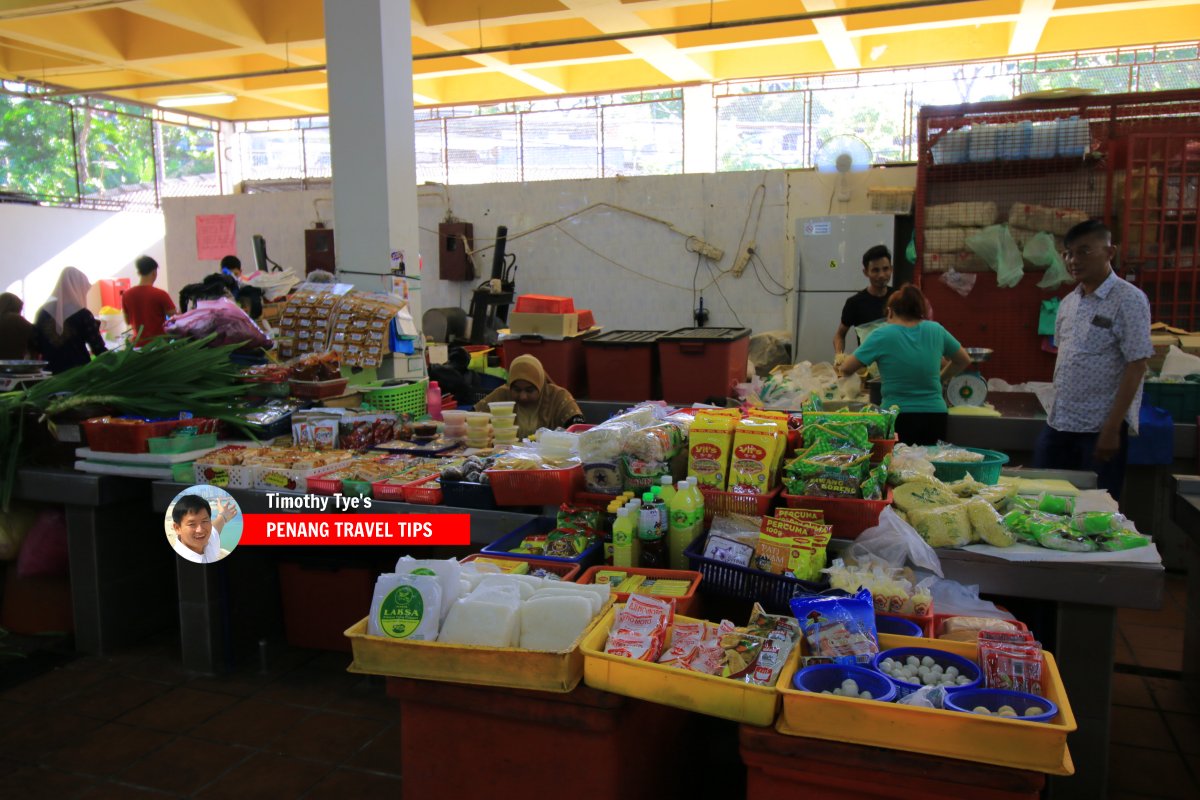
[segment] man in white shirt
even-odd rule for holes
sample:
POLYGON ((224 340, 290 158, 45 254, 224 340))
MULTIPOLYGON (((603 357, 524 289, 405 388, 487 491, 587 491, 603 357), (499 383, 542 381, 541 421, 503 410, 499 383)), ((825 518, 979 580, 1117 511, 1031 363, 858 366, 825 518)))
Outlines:
POLYGON ((173 527, 176 537, 171 543, 176 552, 185 559, 198 563, 214 563, 229 553, 221 549, 219 533, 224 524, 236 514, 236 509, 223 503, 216 519, 212 519, 212 509, 208 500, 196 494, 184 494, 178 498, 172 510, 173 527))
POLYGON ((1100 221, 1092 219, 1074 226, 1065 236, 1065 263, 1079 285, 1061 301, 1056 322, 1057 359, 1054 376, 1055 399, 1035 450, 1035 467, 1096 471, 1099 486, 1119 500, 1124 477, 1128 431, 1137 432, 1142 382, 1153 349, 1150 343, 1150 307, 1144 292, 1114 274, 1111 264, 1116 252, 1109 230, 1100 221))

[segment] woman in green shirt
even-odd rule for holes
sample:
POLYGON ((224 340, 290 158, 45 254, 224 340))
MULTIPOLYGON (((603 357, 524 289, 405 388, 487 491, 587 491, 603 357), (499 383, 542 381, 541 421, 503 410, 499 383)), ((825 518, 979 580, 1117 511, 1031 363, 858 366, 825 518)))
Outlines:
POLYGON ((882 381, 883 407, 899 407, 896 429, 900 441, 906 444, 924 445, 934 444, 945 438, 948 418, 947 407, 943 394, 943 382, 970 365, 971 359, 959 342, 938 323, 926 319, 928 307, 924 295, 914 285, 906 284, 891 295, 886 304, 886 324, 875 331, 841 366, 842 375, 848 375, 877 362, 882 381), (943 357, 950 361, 942 367, 943 357))

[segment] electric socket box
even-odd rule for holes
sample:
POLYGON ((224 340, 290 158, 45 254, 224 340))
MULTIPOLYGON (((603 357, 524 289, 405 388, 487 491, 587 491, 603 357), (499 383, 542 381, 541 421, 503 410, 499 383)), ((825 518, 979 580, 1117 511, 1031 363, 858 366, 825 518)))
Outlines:
POLYGON ((335 273, 335 262, 334 233, 332 228, 314 228, 305 230, 305 274, 319 269, 335 273))
POLYGON ((474 279, 475 275, 474 267, 469 253, 473 248, 473 224, 465 222, 443 222, 438 225, 439 239, 439 278, 443 280, 465 281, 474 279))

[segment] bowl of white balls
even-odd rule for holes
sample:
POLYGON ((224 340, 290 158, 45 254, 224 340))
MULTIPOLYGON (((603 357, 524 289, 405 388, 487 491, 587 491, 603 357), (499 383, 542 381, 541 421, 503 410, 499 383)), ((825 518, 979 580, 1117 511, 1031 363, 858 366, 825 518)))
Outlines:
POLYGON ((896 696, 896 688, 888 679, 873 670, 860 666, 845 664, 817 664, 801 670, 794 675, 793 684, 799 690, 813 693, 884 702, 892 702, 896 696))
POLYGON ((888 678, 896 686, 899 697, 904 697, 926 686, 943 687, 948 693, 978 687, 981 677, 981 670, 973 661, 955 654, 930 648, 902 647, 880 652, 873 661, 873 667, 888 678))
POLYGON ((1059 713, 1056 704, 1046 698, 1027 693, 1002 689, 973 689, 956 692, 946 697, 945 708, 949 710, 1030 722, 1049 722, 1059 713))

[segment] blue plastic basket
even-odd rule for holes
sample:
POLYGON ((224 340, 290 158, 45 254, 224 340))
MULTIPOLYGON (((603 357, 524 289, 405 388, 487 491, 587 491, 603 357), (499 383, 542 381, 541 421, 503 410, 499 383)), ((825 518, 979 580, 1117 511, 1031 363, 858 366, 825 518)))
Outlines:
POLYGON ((601 563, 603 555, 603 543, 598 541, 590 546, 577 556, 570 558, 541 555, 520 554, 511 552, 528 535, 542 535, 554 530, 557 524, 555 519, 544 517, 537 517, 496 541, 485 546, 481 552, 486 555, 518 556, 535 558, 539 560, 565 564, 577 564, 584 568, 601 563))
POLYGON ((814 594, 827 590, 829 586, 827 582, 817 583, 765 572, 720 561, 702 556, 708 534, 701 534, 683 551, 691 570, 700 572, 703 576, 701 587, 703 593, 760 602, 768 612, 791 615, 789 603, 791 598, 799 595, 814 594))
POLYGON ((854 679, 860 690, 872 693, 872 699, 880 702, 890 702, 896 699, 897 689, 886 676, 866 667, 843 664, 817 664, 798 671, 793 678, 793 686, 799 690, 819 694, 836 688, 840 689, 845 679, 854 679))
POLYGON ((921 626, 910 620, 898 617, 877 614, 875 618, 877 633, 882 634, 896 635, 914 637, 924 637, 921 626))
POLYGON ((945 701, 945 709, 969 713, 975 708, 981 706, 994 713, 1002 706, 1009 705, 1017 713, 1017 717, 1003 717, 1007 719, 1020 720, 1031 722, 1051 722, 1058 714, 1058 706, 1049 699, 1028 693, 1002 689, 963 689, 948 695, 945 701), (1044 709, 1044 713, 1028 716, 1024 716, 1026 709, 1034 706, 1044 709))
POLYGON ((960 674, 973 678, 970 683, 954 687, 945 687, 948 694, 978 688, 983 673, 974 661, 958 655, 937 649, 917 647, 901 647, 879 652, 872 662, 872 666, 877 672, 895 685, 899 698, 904 698, 922 688, 922 684, 908 682, 895 679, 883 672, 879 665, 888 658, 902 662, 910 656, 921 659, 927 656, 932 657, 936 663, 944 667, 954 666, 958 668, 960 674))

